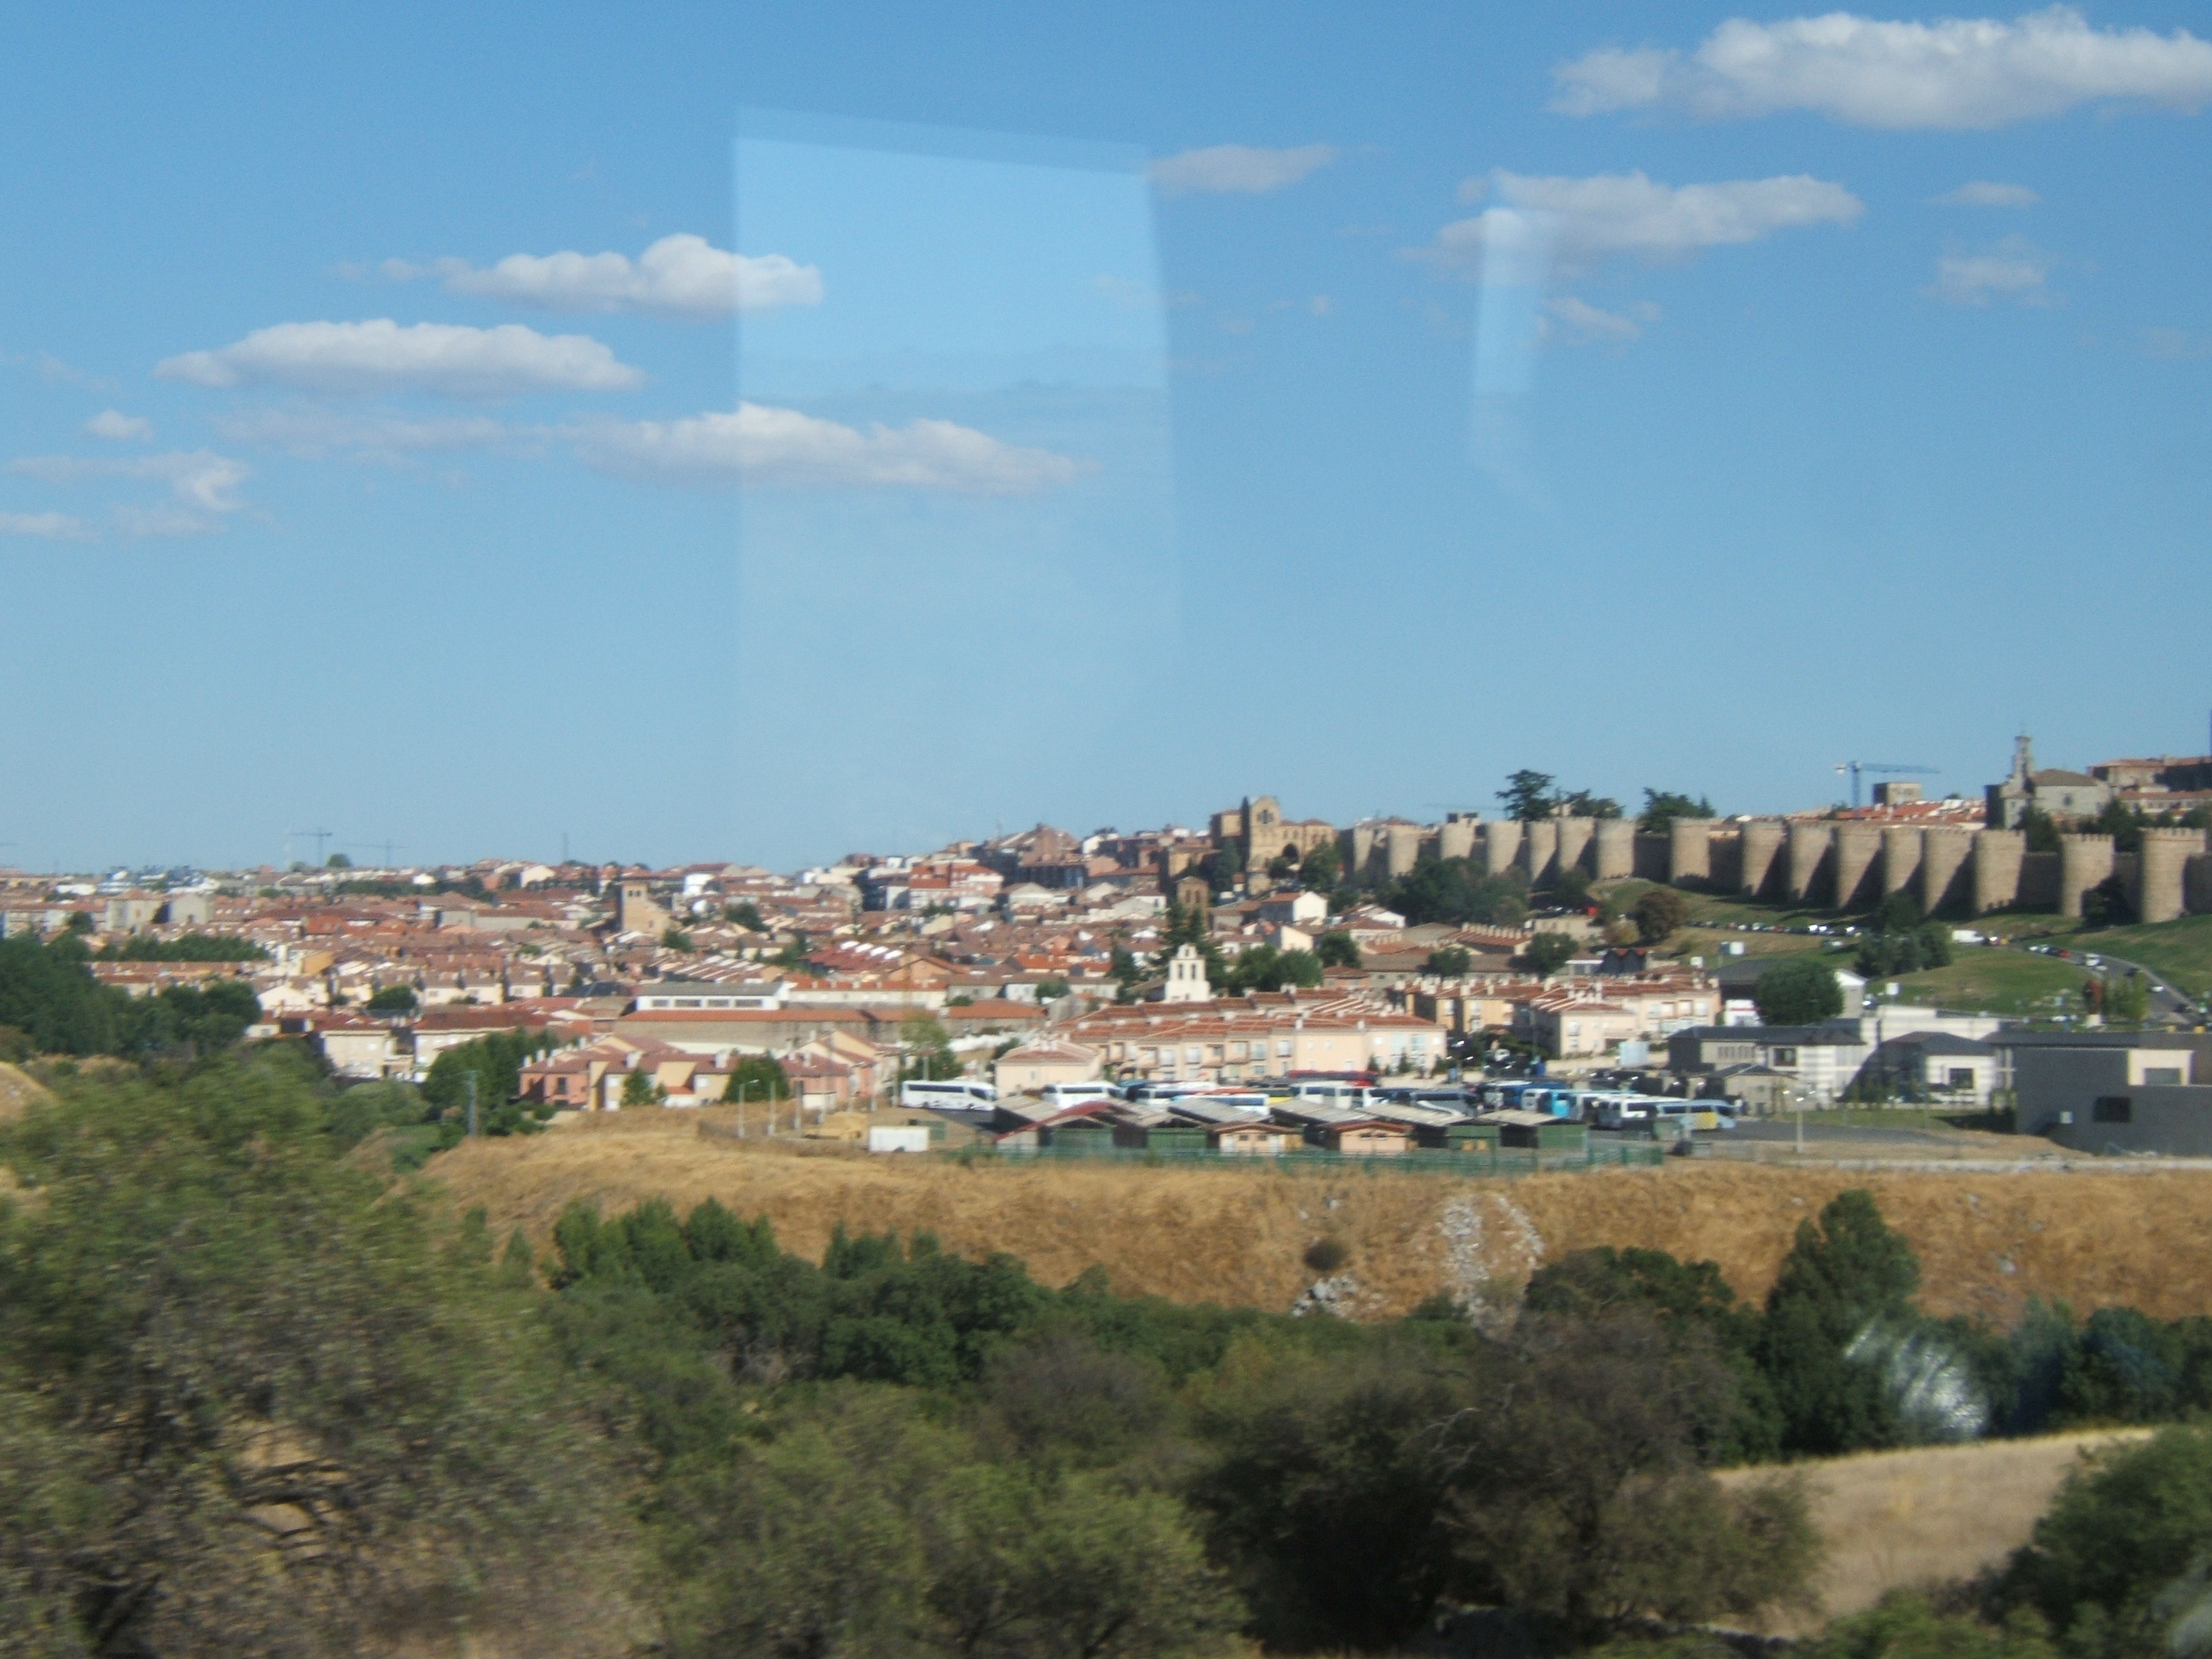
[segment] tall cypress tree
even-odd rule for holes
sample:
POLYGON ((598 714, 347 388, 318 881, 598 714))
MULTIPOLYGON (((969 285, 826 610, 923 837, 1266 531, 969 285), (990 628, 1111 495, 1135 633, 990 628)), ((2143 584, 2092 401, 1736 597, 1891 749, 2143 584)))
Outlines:
POLYGON ((1768 1300, 1759 1340, 1759 1360, 1771 1382, 1782 1418, 1784 1449, 1804 1455, 1829 1455, 1897 1443, 1900 1426, 1877 1364, 1852 1363, 1846 1356, 1854 1343, 1878 1326, 1905 1324, 1917 1317, 1911 1300, 1918 1285, 1918 1263, 1908 1243, 1886 1224, 1869 1194, 1854 1189, 1840 1194, 1823 1209, 1818 1223, 1803 1222, 1768 1300))

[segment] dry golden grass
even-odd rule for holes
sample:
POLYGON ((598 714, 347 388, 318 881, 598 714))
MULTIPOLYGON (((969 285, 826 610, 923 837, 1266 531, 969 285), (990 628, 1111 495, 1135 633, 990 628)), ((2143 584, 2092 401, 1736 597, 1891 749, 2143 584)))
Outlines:
POLYGON ((519 1224, 541 1245, 566 1204, 584 1198, 613 1212, 658 1195, 684 1209, 711 1195, 744 1215, 768 1214, 786 1246, 817 1258, 834 1229, 928 1231, 963 1255, 1009 1251, 1054 1285, 1099 1263, 1122 1291, 1284 1310, 1314 1277, 1299 1259, 1316 1237, 1334 1234, 1349 1246, 1361 1315, 1399 1315, 1440 1288, 1493 1310, 1509 1306, 1536 1265, 1589 1245, 1641 1246, 1717 1261, 1741 1295, 1762 1297, 1798 1225, 1844 1189, 1865 1187, 1920 1255, 1927 1310, 2009 1319, 2029 1294, 2066 1299, 2081 1314, 2104 1304, 2130 1304, 2161 1318, 2212 1310, 2212 1172, 1857 1171, 1698 1164, 1491 1181, 1341 1169, 1305 1174, 1236 1164, 1182 1166, 876 1157, 840 1146, 704 1133, 719 1113, 639 1112, 592 1116, 537 1137, 480 1140, 437 1157, 425 1170, 458 1206, 483 1206, 500 1233, 519 1224))
MULTIPOLYGON (((1766 1627, 1777 1634, 1807 1634, 1829 1618, 1864 1610, 1889 1591, 1969 1578, 2023 1545, 2065 1475, 2085 1449, 2148 1432, 2130 1430, 1869 1454, 1794 1467, 1806 1480, 1814 1521, 1827 1547, 1827 1559, 1815 1586, 1819 1607, 1773 1615, 1766 1627)), ((1733 1485, 1765 1478, 1773 1469, 1724 1471, 1722 1482, 1733 1485)))

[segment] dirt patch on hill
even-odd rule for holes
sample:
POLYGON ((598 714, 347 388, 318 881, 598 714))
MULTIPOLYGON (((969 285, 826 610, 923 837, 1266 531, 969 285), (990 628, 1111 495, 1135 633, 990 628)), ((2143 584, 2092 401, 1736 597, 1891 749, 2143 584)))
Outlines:
POLYGON ((1358 1317, 1401 1314, 1441 1289, 1484 1316, 1508 1310, 1536 1266, 1589 1245, 1643 1246, 1717 1262, 1741 1295, 1762 1297, 1799 1224, 1844 1189, 1866 1187, 1921 1256, 1923 1306, 1940 1315, 1970 1312, 2008 1321, 2029 1295, 2067 1300, 2080 1315, 2103 1304, 2130 1304, 2161 1318, 2212 1311, 2212 1172, 1877 1172, 1694 1164, 1480 1181, 1379 1169, 1312 1172, 1226 1164, 1198 1167, 988 1159, 972 1164, 702 1133, 702 1114, 641 1111, 582 1121, 537 1137, 480 1140, 436 1158, 426 1171, 459 1206, 483 1206, 500 1233, 519 1225, 542 1245, 566 1205, 582 1198, 612 1212, 658 1195, 684 1209, 711 1195, 744 1215, 768 1214, 786 1246, 817 1258, 835 1229, 933 1232, 945 1247, 973 1257, 1005 1250, 1054 1285, 1100 1264, 1121 1291, 1288 1310, 1316 1279, 1301 1258, 1318 1238, 1334 1237, 1348 1249, 1334 1305, 1358 1317))

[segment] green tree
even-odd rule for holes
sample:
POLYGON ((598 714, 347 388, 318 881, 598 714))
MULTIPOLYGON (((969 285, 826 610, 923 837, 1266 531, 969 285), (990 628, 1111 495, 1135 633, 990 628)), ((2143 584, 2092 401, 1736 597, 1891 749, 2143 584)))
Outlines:
POLYGON ((806 969, 809 949, 807 935, 803 932, 795 932, 781 949, 769 958, 769 964, 781 968, 787 972, 798 972, 806 969))
POLYGON ((1458 1467, 1452 1520, 1463 1567, 1459 1589, 1463 1597, 1553 1620, 1570 1640, 1584 1644, 1639 1617, 1688 1624, 1802 1595, 1820 1553, 1801 1490, 1784 1481, 1727 1492, 1697 1463, 1699 1445, 1712 1443, 1731 1410, 1731 1374, 1705 1330, 1692 1324, 1672 1328, 1644 1310, 1630 1307, 1601 1317, 1529 1317, 1516 1326, 1482 1407, 1456 1419, 1449 1443, 1458 1467))
POLYGON ((667 1609, 670 1652, 681 1659, 736 1654, 782 1656, 915 1654, 926 1626, 927 1565, 921 1528, 904 1503, 950 1454, 915 1436, 894 1436, 879 1426, 800 1423, 759 1448, 744 1449, 726 1469, 712 1469, 671 1494, 674 1521, 684 1534, 687 1567, 667 1609))
POLYGON ((2109 974, 2104 976, 2101 1006, 2107 1024, 2124 1029, 2136 1029, 2142 1025, 2149 1013, 2150 998, 2148 981, 2137 972, 2130 970, 2124 974, 2109 974))
POLYGON ((1757 1310, 1741 1304, 1715 1262, 1684 1262, 1661 1250, 1599 1247, 1573 1253, 1536 1271, 1522 1293, 1524 1313, 1558 1319, 1603 1319, 1638 1310, 1653 1316, 1678 1341, 1695 1334, 1708 1340, 1730 1373, 1733 1408, 1699 1421, 1695 1438, 1699 1461, 1715 1463, 1771 1462, 1779 1451, 1780 1425, 1772 1392, 1758 1359, 1760 1321, 1757 1310))
POLYGON ((353 867, 349 856, 342 851, 331 853, 325 861, 325 868, 331 870, 346 870, 353 867))
POLYGON ((528 1308, 494 1282, 488 1252, 376 1178, 343 1167, 313 1088, 294 1066, 257 1057, 167 1073, 161 1083, 113 1077, 69 1085, 55 1103, 33 1105, 0 1136, 0 1158, 41 1196, 37 1206, 0 1207, 0 1585, 10 1645, 41 1628, 49 1653, 258 1655, 363 1650, 374 1632, 428 1604, 495 1622, 563 1619, 605 1585, 599 1565, 564 1559, 569 1548, 616 1565, 634 1552, 636 1534, 610 1502, 619 1476, 580 1425, 528 1308))
POLYGON ((1407 1352, 1346 1357, 1330 1364, 1312 1355, 1251 1340, 1234 1349, 1196 1403, 1197 1427, 1211 1455, 1190 1489, 1213 1551, 1250 1607, 1257 1635, 1273 1650, 1392 1648, 1425 1627, 1454 1569, 1443 1512, 1450 1473, 1436 1454, 1435 1426, 1470 1403, 1467 1381, 1407 1352))
POLYGON ((2117 1443, 2087 1453, 2005 1571, 1993 1598, 2000 1609, 2034 1609, 2059 1633, 2065 1652, 2088 1659, 2135 1659, 2136 1656, 2202 1651, 2202 1638, 2191 1641, 2183 1621, 2200 1613, 2206 1591, 2207 1540, 2212 1540, 2212 1435, 2202 1427, 2167 1428, 2148 1441, 2117 1443))
POLYGON ((2108 799, 2099 813, 2081 824, 2082 832, 2112 836, 2117 853, 2140 853, 2143 830, 2148 822, 2148 815, 2115 797, 2108 799))
POLYGON ((1587 790, 1579 790, 1563 795, 1557 803, 1559 810, 1567 816, 1606 819, 1618 819, 1623 815, 1619 801, 1612 798, 1597 796, 1587 790))
POLYGON ((1391 885, 1382 896, 1389 907, 1417 925, 1437 922, 1462 925, 1474 923, 1510 927, 1518 925, 1527 914, 1527 877, 1516 869, 1492 878, 1470 860, 1456 858, 1426 861, 1391 885))
POLYGON ((1347 930, 1329 930, 1321 934, 1316 940, 1316 955, 1321 967, 1358 969, 1363 964, 1356 940, 1347 930))
POLYGON ((406 1015, 416 1012, 420 1002, 413 987, 401 984, 381 987, 372 994, 365 1006, 369 1013, 406 1015))
POLYGON ((664 931, 660 942, 663 948, 681 952, 691 952, 694 948, 693 938, 690 933, 679 927, 672 926, 664 931))
POLYGON ((1341 878, 1342 866, 1339 848, 1334 841, 1323 841, 1306 849, 1299 866, 1300 884, 1308 890, 1326 894, 1331 892, 1341 878))
POLYGON ((380 1128, 421 1124, 428 1120, 431 1109, 414 1085, 396 1079, 359 1083, 341 1091, 326 1107, 327 1130, 340 1147, 351 1147, 380 1128))
POLYGON ((2085 927, 2094 929, 2124 924, 2132 918, 2133 911, 2124 879, 2116 873, 2083 894, 2082 918, 2085 927))
POLYGON ((1851 1351, 1873 1332, 1909 1330, 1917 1318, 1911 1301, 1918 1284, 1918 1262, 1906 1242, 1887 1226, 1870 1194, 1857 1188, 1840 1194, 1822 1209, 1818 1224, 1803 1222, 1769 1297, 1759 1343, 1759 1359, 1774 1390, 1786 1452, 1824 1456, 1895 1443, 1903 1434, 1896 1407, 1878 1364, 1853 1360, 1851 1351))
POLYGON ((1225 891, 1232 888, 1243 872, 1243 855, 1239 843, 1228 840, 1209 854, 1203 863, 1203 872, 1212 889, 1216 892, 1225 891))
POLYGON ((1218 1650, 1244 1612, 1205 1556, 1178 1504, 1163 1492, 1130 1492, 1109 1481, 1079 1474, 1057 1482, 1004 1466, 971 1465, 955 1471, 933 1493, 926 1546, 931 1562, 928 1602, 942 1621, 945 1651, 1019 1659, 1039 1654, 1139 1658, 1218 1650))
POLYGON ((1144 971, 1131 951, 1123 944, 1116 942, 1112 948, 1109 958, 1109 975, 1117 986, 1117 1001, 1127 1003, 1133 1000, 1137 987, 1143 981, 1144 971))
POLYGON ((2034 853, 2059 853, 2062 847, 2059 827, 2049 813, 2031 803, 2027 807, 2018 826, 2024 833, 2026 851, 2034 853))
POLYGON ((1560 906, 1569 908, 1586 908, 1589 902, 1592 878, 1589 872, 1577 866, 1570 866, 1558 872, 1552 884, 1553 896, 1560 906))
POLYGON ((1652 885, 1639 895, 1631 913, 1636 924, 1639 939, 1649 945, 1662 943, 1684 925, 1689 915, 1688 902, 1679 891, 1668 886, 1652 885))
POLYGON ((1279 952, 1273 945, 1262 944, 1247 948, 1230 964, 1221 987, 1224 994, 1240 995, 1252 991, 1275 992, 1288 985, 1309 988, 1319 987, 1323 981, 1323 963, 1314 952, 1297 950, 1279 952))
POLYGON ((1160 957, 1164 960, 1186 943, 1194 948, 1205 963, 1209 983, 1224 983, 1228 975, 1222 954, 1212 936, 1209 914, 1203 905, 1185 906, 1170 899, 1164 913, 1160 957))
POLYGON ((1924 919, 1919 904, 1909 890, 1901 888, 1881 900, 1875 908, 1872 919, 1877 933, 1882 934, 1916 933, 1924 919))
POLYGON ((1644 804, 1637 821, 1643 833, 1658 836, 1668 834, 1675 819, 1711 819, 1717 815, 1709 799, 1701 795, 1694 799, 1685 793, 1656 790, 1647 786, 1644 790, 1644 804))
POLYGON ((1523 822, 1534 822, 1551 816, 1558 802, 1552 792, 1555 776, 1525 768, 1510 775, 1506 788, 1498 792, 1498 798, 1504 804, 1509 818, 1523 822))
POLYGON ((1908 1592, 1893 1592, 1870 1610, 1838 1619, 1800 1650, 1809 1659, 2059 1659, 2059 1649, 2051 1641, 2049 1629, 2040 1618, 2025 1612, 1997 1624, 1986 1623, 1962 1613, 1938 1613, 1923 1596, 1908 1592))
POLYGON ((900 1044, 904 1056, 900 1072, 902 1080, 939 1080, 961 1076, 965 1066, 952 1049, 951 1034, 940 1021, 923 1011, 909 1014, 900 1025, 900 1044))
POLYGON ((22 1043, 33 1052, 73 1055, 204 1056, 237 1043, 261 1013, 251 986, 237 979, 169 988, 150 998, 137 998, 94 978, 82 940, 66 934, 45 944, 27 935, 0 941, 0 1024, 21 1033, 22 1043))
POLYGON ((72 911, 64 927, 65 933, 72 935, 89 935, 96 931, 96 927, 89 914, 81 911, 72 911))
POLYGON ((725 907, 724 920, 729 924, 755 933, 768 932, 767 925, 754 902, 747 900, 725 907))
POLYGON ((1445 945, 1432 949, 1425 965, 1425 971, 1430 975, 1449 978, 1462 977, 1469 973, 1473 965, 1473 955, 1462 946, 1445 945))
POLYGON ((741 1055, 733 1059, 724 1098, 732 1102, 780 1100, 789 1099, 793 1091, 787 1074, 779 1060, 769 1055, 741 1055))
POLYGON ((518 1027, 442 1051, 433 1061, 422 1087, 423 1097, 441 1115, 444 1142, 453 1144, 465 1131, 470 1076, 475 1076, 479 1127, 487 1136, 536 1133, 552 1115, 553 1107, 526 1108, 516 1102, 521 1066, 532 1057, 558 1046, 559 1040, 545 1031, 518 1027))
POLYGON ((660 1104, 664 1097, 653 1071, 641 1068, 630 1070, 624 1075, 620 1092, 620 1104, 626 1109, 660 1104))
POLYGON ((1839 1016, 1843 1010, 1843 992, 1833 967, 1813 952, 1787 957, 1761 974, 1753 992, 1762 1021, 1770 1025, 1808 1025, 1839 1016))
POLYGON ((145 962, 238 962, 267 960, 268 952, 252 941, 234 936, 193 934, 161 940, 143 934, 106 945, 95 954, 94 960, 145 962))
POLYGON ((1571 935, 1559 931, 1543 931, 1532 935, 1523 946, 1521 954, 1532 970, 1542 977, 1548 978, 1557 974, 1577 952, 1579 946, 1571 935))

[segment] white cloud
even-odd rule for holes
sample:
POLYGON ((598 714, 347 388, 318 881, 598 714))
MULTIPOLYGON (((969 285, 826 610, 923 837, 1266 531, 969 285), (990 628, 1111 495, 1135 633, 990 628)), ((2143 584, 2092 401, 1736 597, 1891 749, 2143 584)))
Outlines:
POLYGON ((1979 253, 1947 252, 1938 258, 1936 282, 1923 292, 1929 297, 1950 304, 1984 306, 1997 299, 2027 305, 2049 304, 2046 280, 2052 264, 2051 258, 2022 239, 2010 238, 1979 253))
POLYGON ((1189 193, 1266 193, 1298 182, 1334 161, 1337 152, 1331 145, 1317 143, 1291 149, 1265 149, 1231 144, 1189 150, 1152 162, 1151 176, 1164 196, 1189 193))
POLYGON ((316 392, 354 395, 416 392, 462 398, 495 398, 535 392, 626 390, 643 383, 641 372, 620 362, 605 344, 585 335, 551 336, 513 323, 489 329, 422 323, 404 327, 389 319, 350 323, 319 322, 283 324, 256 331, 231 346, 171 357, 156 366, 155 376, 215 387, 270 385, 316 392))
POLYGON ((155 433, 151 422, 144 417, 126 416, 111 408, 98 414, 87 422, 82 429, 88 435, 112 441, 150 441, 155 433))
POLYGON ((1723 22, 1688 58, 1668 49, 1600 50, 1556 69, 1554 108, 1576 116, 1638 106, 1670 106, 1705 119, 1742 118, 1788 110, 1812 110, 1847 124, 1879 128, 1984 128, 2057 114, 2085 102, 2126 100, 2193 113, 2212 100, 2212 45, 2181 29, 2163 37, 2147 28, 2094 30, 2072 7, 2058 5, 2006 22, 1991 19, 1943 19, 1933 23, 1879 21, 1842 11, 1764 24, 1741 17, 1723 22))
POLYGON ((947 421, 923 419, 896 429, 875 424, 866 430, 781 408, 741 402, 733 411, 713 411, 669 422, 607 422, 576 428, 570 433, 580 459, 599 470, 652 482, 795 489, 902 488, 983 495, 1031 494, 1066 484, 1087 469, 1082 463, 1049 451, 1013 446, 947 421))
POLYGON ((1844 187, 1802 175, 1674 186, 1651 180, 1641 172, 1580 178, 1521 176, 1501 169, 1462 185, 1462 200, 1495 194, 1501 204, 1444 227, 1422 255, 1449 264, 1503 260, 1509 277, 1535 281, 1547 258, 1571 266, 1629 253, 1651 260, 1688 258, 1702 248, 1753 242, 1780 229, 1822 224, 1850 225, 1862 216, 1864 205, 1844 187))
POLYGON ((746 256, 715 248, 700 235, 679 233, 659 240, 634 261, 622 253, 562 252, 545 256, 513 254, 484 269, 450 258, 427 268, 387 259, 380 270, 398 281, 435 273, 448 291, 558 312, 632 312, 684 320, 712 320, 742 313, 821 303, 825 291, 818 266, 799 264, 785 255, 746 256))
POLYGON ((390 413, 349 414, 312 406, 254 410, 216 418, 217 430, 234 441, 278 448, 310 459, 337 452, 350 452, 369 459, 395 460, 415 455, 494 447, 517 435, 502 422, 486 416, 415 418, 390 413))
POLYGON ((1547 302, 1540 331, 1545 343, 1572 346, 1591 343, 1624 343, 1639 337, 1646 325, 1657 321, 1662 313, 1657 306, 1645 301, 1629 307, 1626 313, 1610 313, 1571 295, 1559 295, 1547 302))
POLYGON ((93 532, 83 520, 61 513, 49 512, 36 514, 0 513, 0 534, 30 536, 58 540, 78 540, 89 538, 93 532))
MULTIPOLYGON (((211 449, 183 449, 160 456, 140 456, 131 461, 77 456, 27 456, 7 464, 7 471, 26 477, 44 477, 49 484, 68 484, 88 477, 157 477, 169 486, 168 510, 191 516, 202 529, 207 529, 204 514, 234 514, 242 505, 238 489, 253 474, 245 461, 216 454, 211 449)), ((129 514, 140 508, 118 508, 129 514)))
POLYGON ((1930 198, 1930 204, 1986 208, 2027 208, 2036 206, 2041 199, 2037 191, 2025 185, 1978 180, 1968 182, 1950 191, 1930 198))

